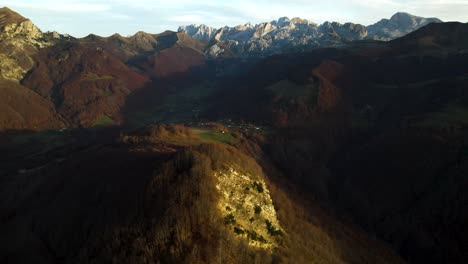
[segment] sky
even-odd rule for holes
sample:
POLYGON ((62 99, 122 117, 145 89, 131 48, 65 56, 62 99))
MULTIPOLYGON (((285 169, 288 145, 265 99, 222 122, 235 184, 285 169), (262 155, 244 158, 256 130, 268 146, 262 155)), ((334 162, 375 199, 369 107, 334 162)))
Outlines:
POLYGON ((116 33, 126 36, 142 31, 150 33, 158 33, 168 30, 177 30, 178 26, 190 24, 204 24, 215 27, 232 26, 243 24, 250 22, 254 24, 274 20, 284 16, 304 18, 316 23, 323 23, 324 21, 351 22, 367 25, 372 24, 383 18, 389 18, 395 13, 401 11, 424 17, 437 17, 445 21, 455 21, 468 22, 468 0, 295 0, 198 0, 194 1, 186 0, 50 0, 1 0, 0 6, 6 6, 32 20, 42 31, 57 31, 63 34, 67 33, 76 37, 82 37, 92 33, 103 36, 109 36, 116 33))

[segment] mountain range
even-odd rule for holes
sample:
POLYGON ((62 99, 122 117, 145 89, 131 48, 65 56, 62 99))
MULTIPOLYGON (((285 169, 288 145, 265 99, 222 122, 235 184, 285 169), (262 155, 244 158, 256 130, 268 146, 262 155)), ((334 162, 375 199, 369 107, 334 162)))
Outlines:
POLYGON ((206 26, 190 26, 157 34, 139 32, 129 38, 116 34, 106 38, 95 35, 79 38, 54 32, 42 32, 30 20, 7 8, 1 8, 0 17, 0 263, 396 263, 468 263, 468 194, 468 28, 468 24, 420 18, 401 13, 370 26, 330 23, 316 25, 304 20, 282 18, 274 22, 214 30, 206 26))
MULTIPOLYGON (((30 89, 14 89, 11 96, 4 97, 3 112, 0 116, 3 129, 31 129, 84 126, 91 127, 103 120, 118 123, 124 122, 124 108, 133 113, 133 106, 125 105, 128 97, 133 91, 152 85, 152 79, 167 79, 192 69, 200 69, 198 79, 208 74, 216 76, 225 74, 230 69, 238 69, 220 62, 212 62, 214 57, 231 59, 250 57, 253 61, 272 53, 297 52, 322 47, 337 47, 368 38, 387 39, 405 34, 432 22, 441 22, 437 19, 428 19, 417 17, 404 13, 398 13, 389 20, 383 20, 367 28, 361 25, 353 24, 325 23, 319 26, 303 19, 296 18, 292 19, 282 18, 277 21, 255 25, 248 24, 231 28, 225 27, 218 30, 202 25, 183 27, 177 32, 166 32, 158 34, 139 32, 133 36, 125 37, 115 34, 107 38, 91 35, 80 39, 54 32, 43 33, 29 20, 7 8, 2 8, 0 12, 1 20, 0 34, 1 38, 0 53, 2 60, 0 67, 1 82, 4 90, 9 90, 11 86, 20 87, 26 86, 30 89), (19 93, 23 96, 28 96, 29 100, 20 100, 19 93), (34 106, 37 111, 27 111, 29 106, 34 106), (33 100, 32 104, 27 101, 33 100)), ((168 86, 164 81, 158 85, 168 86)), ((139 109, 141 103, 134 106, 139 109)))
POLYGON ((442 21, 436 18, 425 18, 411 15, 407 13, 398 12, 389 19, 384 19, 368 27, 358 24, 350 23, 326 22, 320 25, 314 23, 304 19, 283 17, 273 21, 254 25, 250 23, 233 27, 225 27, 218 29, 203 25, 191 25, 179 27, 178 31, 201 40, 209 41, 207 54, 214 57, 218 56, 228 49, 238 56, 250 56, 269 55, 282 52, 301 51, 313 48, 344 45, 349 42, 361 40, 376 40, 387 41, 400 37, 431 23, 441 23, 442 21))

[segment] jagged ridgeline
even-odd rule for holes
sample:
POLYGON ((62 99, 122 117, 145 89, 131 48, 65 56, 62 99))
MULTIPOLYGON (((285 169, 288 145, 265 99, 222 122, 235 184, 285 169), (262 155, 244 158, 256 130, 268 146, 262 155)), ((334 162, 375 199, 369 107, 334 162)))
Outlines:
POLYGON ((441 23, 442 21, 436 18, 425 18, 411 15, 407 13, 398 12, 389 19, 383 19, 376 23, 367 27, 360 24, 350 23, 326 22, 320 25, 298 17, 290 19, 285 17, 275 20, 254 25, 250 23, 233 27, 226 26, 218 29, 204 25, 189 25, 179 27, 178 31, 183 32, 194 38, 210 42, 206 51, 208 55, 216 57, 225 55, 227 49, 237 55, 246 56, 268 55, 277 53, 299 51, 320 47, 341 46, 352 41, 371 40, 388 41, 405 35, 431 23, 441 23))
MULTIPOLYGON (((256 61, 269 55, 312 50, 319 48, 344 47, 351 42, 369 39, 389 40, 411 32, 433 22, 442 22, 437 19, 423 18, 400 12, 389 19, 385 19, 369 27, 350 23, 342 24, 335 22, 318 25, 300 18, 282 18, 276 21, 256 25, 248 24, 217 29, 193 25, 179 28, 179 32, 168 31, 158 34, 139 32, 132 36, 125 37, 117 34, 104 38, 93 34, 83 38, 75 38, 55 32, 43 32, 30 20, 7 8, 0 8, 0 91, 4 96, 0 97, 0 130, 35 130, 109 126, 122 124, 136 126, 157 122, 181 122, 196 116, 212 117, 219 110, 206 110, 219 101, 213 93, 217 91, 236 91, 236 87, 225 89, 240 80, 239 88, 248 85, 257 74, 248 74, 253 67, 270 76, 276 76, 263 67, 256 67, 256 61), (236 82, 229 80, 233 75, 236 82), (186 99, 182 104, 180 98, 186 99)), ((249 119, 253 114, 252 109, 247 109, 249 119)), ((241 108, 236 105, 231 112, 241 108)))
POLYGON ((172 159, 156 169, 144 192, 143 205, 139 214, 132 225, 118 227, 99 237, 96 242, 81 251, 78 263, 102 263, 106 262, 123 263, 356 263, 363 261, 370 263, 399 263, 400 259, 384 246, 373 242, 372 246, 362 234, 325 216, 318 208, 314 216, 308 214, 300 204, 292 200, 272 182, 269 181, 255 160, 230 146, 213 143, 189 147, 181 151, 172 159), (333 231, 326 226, 338 227, 333 231))

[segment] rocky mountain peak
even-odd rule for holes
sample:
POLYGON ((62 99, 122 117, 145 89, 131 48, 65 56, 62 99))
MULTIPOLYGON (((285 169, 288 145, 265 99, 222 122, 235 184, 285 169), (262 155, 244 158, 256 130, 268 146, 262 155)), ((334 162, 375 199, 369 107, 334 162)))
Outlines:
POLYGON ((266 35, 276 29, 278 28, 273 24, 268 22, 269 23, 263 23, 257 26, 256 31, 254 35, 256 38, 262 37, 266 35))
MULTIPOLYGON (((190 36, 198 39, 211 41, 212 45, 216 45, 215 50, 221 50, 220 46, 226 48, 237 55, 246 56, 270 55, 270 54, 314 48, 326 46, 341 45, 348 42, 359 40, 368 39, 388 41, 400 37, 416 30, 430 23, 437 23, 442 21, 436 18, 425 18, 411 15, 403 12, 398 12, 389 19, 383 19, 376 23, 367 27, 363 25, 348 22, 344 24, 327 21, 320 25, 311 22, 305 19, 295 17, 291 19, 287 17, 282 17, 277 20, 257 24, 253 25, 249 23, 232 27, 227 26, 220 29, 216 30, 205 25, 192 25, 179 27, 179 31, 183 31, 190 36)), ((214 50, 208 47, 207 51, 214 50)))
POLYGON ((49 45, 49 41, 45 40, 44 35, 39 28, 34 25, 31 21, 8 8, 6 7, 0 9, 0 38, 4 44, 0 49, 0 61, 2 62, 0 65, 0 78, 16 81, 21 80, 26 73, 33 65, 32 55, 35 54, 39 47, 44 47, 49 45))
POLYGON ((27 34, 32 36, 30 37, 38 37, 42 32, 28 19, 24 17, 12 10, 7 7, 2 7, 4 8, 0 8, 0 32, 8 34, 27 34))
POLYGON ((287 17, 282 17, 280 18, 279 18, 277 22, 278 26, 283 27, 289 25, 289 23, 292 21, 287 17))
POLYGON ((247 28, 254 28, 254 26, 251 22, 247 22, 247 23, 243 25, 247 28))
POLYGON ((0 29, 2 29, 7 25, 13 24, 17 24, 27 20, 27 19, 7 7, 2 7, 4 8, 0 8, 0 29))
POLYGON ((136 42, 155 42, 155 38, 153 34, 147 33, 143 31, 139 31, 134 34, 134 35, 128 38, 136 42))
POLYGON ((417 17, 415 16, 414 16, 408 13, 404 12, 398 12, 394 14, 390 19, 392 21, 397 21, 403 19, 410 19, 414 17, 417 17))
POLYGON ((189 35, 195 38, 202 40, 209 40, 213 37, 217 30, 217 29, 203 24, 199 25, 191 24, 192 25, 185 26, 181 26, 178 28, 178 32, 185 32, 189 35))
POLYGON ((309 21, 308 20, 297 17, 291 19, 291 23, 296 24, 309 24, 309 21))
POLYGON ((392 22, 396 24, 397 25, 404 27, 409 27, 417 25, 417 24, 423 22, 421 21, 426 20, 423 18, 411 15, 408 13, 403 12, 399 12, 395 14, 390 18, 390 22, 392 22))
POLYGON ((442 21, 436 18, 426 18, 412 15, 408 13, 402 12, 398 12, 389 19, 383 19, 376 23, 372 25, 368 26, 369 35, 374 39, 388 41, 400 37, 416 30, 428 24, 433 23, 441 23, 442 21))
POLYGON ((42 37, 42 33, 39 28, 34 25, 30 20, 25 18, 17 13, 6 7, 2 7, 4 8, 0 8, 0 33, 2 36, 2 38, 9 38, 14 37, 18 35, 22 36, 31 40, 34 39, 38 39, 42 37))

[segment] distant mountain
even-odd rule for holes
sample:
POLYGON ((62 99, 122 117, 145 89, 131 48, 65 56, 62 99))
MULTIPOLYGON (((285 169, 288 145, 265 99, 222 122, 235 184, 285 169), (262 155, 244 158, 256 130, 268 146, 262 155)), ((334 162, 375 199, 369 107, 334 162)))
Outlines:
MULTIPOLYGON (((24 110, 17 113, 21 118, 12 119, 10 110, 0 113, 0 122, 4 128, 30 127, 47 127, 49 120, 51 128, 63 123, 67 126, 94 126, 104 120, 111 120, 114 124, 123 122, 123 108, 133 109, 141 107, 141 100, 148 101, 148 105, 156 105, 147 94, 132 104, 126 103, 128 96, 135 91, 151 85, 155 80, 172 78, 187 81, 193 78, 203 79, 202 75, 219 76, 240 70, 228 63, 221 67, 207 61, 211 58, 263 57, 273 54, 288 52, 300 52, 313 48, 342 46, 356 40, 377 39, 381 40, 402 35, 432 22, 440 22, 440 20, 416 17, 405 13, 398 13, 389 20, 383 20, 369 27, 351 23, 326 22, 319 25, 304 19, 283 17, 271 22, 256 25, 248 24, 217 29, 202 25, 181 26, 177 32, 168 31, 158 34, 139 32, 132 36, 126 37, 116 34, 106 38, 91 34, 84 38, 78 39, 55 32, 43 32, 28 19, 5 7, 0 9, 0 81, 10 84, 14 82, 18 83, 17 88, 25 86, 33 91, 31 98, 45 109, 35 113, 43 113, 40 124, 28 121, 27 108, 35 104, 24 104, 24 110), (190 77, 179 78, 174 76, 183 75, 201 68, 204 73, 197 72, 190 77), (39 98, 47 100, 39 102, 39 98), (82 56, 92 54, 92 57, 82 56)), ((16 98, 12 89, 2 89, 6 98, 16 98)), ((455 33, 451 39, 463 35, 455 33)), ((19 101, 15 99, 7 104, 19 101)), ((151 93, 157 89, 147 90, 151 93)))
POLYGON ((209 40, 213 37, 217 30, 215 28, 204 25, 200 25, 198 26, 194 24, 191 25, 179 27, 178 31, 181 32, 185 32, 189 35, 195 38, 202 40, 209 40))
POLYGON ((374 39, 379 40, 391 40, 402 36, 412 32, 428 24, 433 23, 441 23, 442 21, 437 18, 425 18, 411 15, 411 14, 400 12, 394 15, 389 19, 383 19, 376 23, 367 27, 369 35, 374 39))
POLYGON ((367 27, 359 24, 349 23, 342 24, 337 22, 326 22, 321 25, 318 25, 305 19, 297 18, 290 19, 285 17, 269 22, 253 25, 249 23, 233 27, 225 27, 217 29, 204 25, 191 25, 179 27, 178 32, 184 32, 193 37, 202 40, 209 40, 210 44, 206 54, 216 57, 223 53, 227 49, 231 50, 234 54, 244 56, 250 56, 267 55, 285 52, 296 51, 302 51, 306 49, 322 47, 338 46, 351 41, 368 39, 373 40, 391 40, 402 36, 430 23, 438 23, 443 21, 436 18, 424 18, 415 16, 405 13, 397 13, 389 19, 384 19, 373 25, 367 27))
POLYGON ((467 54, 468 40, 468 27, 466 23, 452 22, 445 23, 436 23, 428 25, 403 37, 391 41, 390 43, 393 47, 397 47, 402 51, 426 49, 430 48, 438 50, 442 49, 446 49, 460 53, 467 54))

